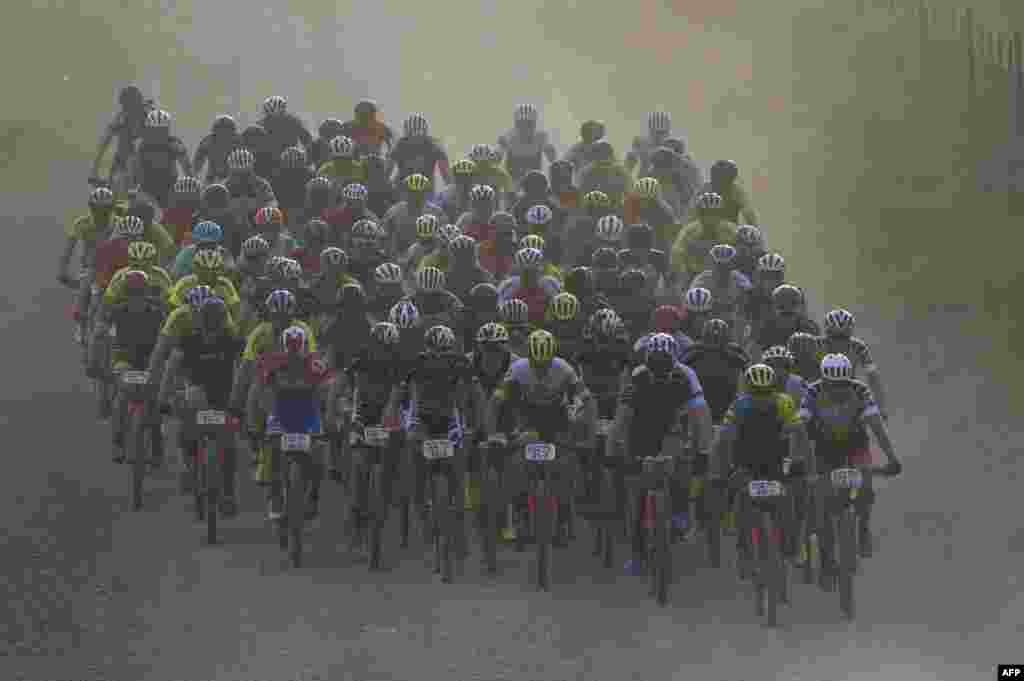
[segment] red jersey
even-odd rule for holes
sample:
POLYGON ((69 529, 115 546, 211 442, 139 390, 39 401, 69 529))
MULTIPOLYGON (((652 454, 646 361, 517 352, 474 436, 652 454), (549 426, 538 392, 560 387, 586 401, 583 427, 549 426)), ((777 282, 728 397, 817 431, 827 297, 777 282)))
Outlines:
POLYGON ((289 255, 289 257, 298 261, 301 265, 304 274, 319 274, 321 261, 318 253, 307 253, 305 249, 295 249, 289 255))
POLYGON ((467 224, 463 232, 465 235, 472 236, 481 246, 486 242, 493 242, 497 231, 494 225, 487 223, 479 223, 473 222, 467 224))
MULTIPOLYGON (((335 373, 319 353, 309 353, 304 360, 304 373, 302 381, 305 386, 318 386, 329 382, 334 379, 335 373)), ((270 384, 274 374, 288 365, 289 354, 283 352, 272 352, 261 355, 257 361, 256 369, 260 385, 266 386, 270 384)))
POLYGON ((186 246, 190 242, 194 216, 194 211, 189 208, 178 208, 173 207, 163 210, 162 223, 179 248, 186 246))

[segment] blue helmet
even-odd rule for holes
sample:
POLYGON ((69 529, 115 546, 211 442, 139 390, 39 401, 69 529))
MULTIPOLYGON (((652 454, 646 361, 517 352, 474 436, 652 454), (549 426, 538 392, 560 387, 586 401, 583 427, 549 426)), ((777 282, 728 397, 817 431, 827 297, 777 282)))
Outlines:
POLYGON ((222 242, 223 238, 223 230, 219 225, 211 221, 202 221, 195 226, 192 231, 192 239, 195 244, 218 244, 222 242))

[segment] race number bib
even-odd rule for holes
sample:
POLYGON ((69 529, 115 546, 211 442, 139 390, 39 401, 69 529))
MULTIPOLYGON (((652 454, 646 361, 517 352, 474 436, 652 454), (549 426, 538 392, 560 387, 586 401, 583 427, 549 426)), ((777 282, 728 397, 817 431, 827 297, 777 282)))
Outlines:
POLYGON ((364 428, 364 438, 366 443, 370 445, 379 446, 386 444, 389 440, 389 432, 382 427, 378 426, 364 428))
POLYGON ((859 489, 863 483, 863 476, 860 470, 850 468, 843 468, 832 471, 831 476, 831 480, 834 487, 841 489, 859 489))
POLYGON ((149 371, 125 371, 122 375, 123 382, 132 385, 143 385, 147 383, 149 379, 149 371))
POLYGON ((196 418, 197 425, 201 426, 226 425, 226 415, 224 411, 208 410, 197 411, 196 418))
POLYGON ((534 462, 549 462, 555 459, 556 452, 554 444, 544 443, 532 443, 525 446, 525 457, 527 461, 534 462))
POLYGON ((450 458, 454 456, 454 444, 449 440, 427 440, 423 442, 423 455, 428 460, 434 460, 450 458))
POLYGON ((309 434, 293 433, 287 433, 282 435, 281 445, 282 451, 289 452, 308 452, 311 448, 311 437, 309 434))
POLYGON ((783 487, 780 481, 755 480, 750 482, 748 486, 748 491, 751 498, 765 498, 783 496, 783 487))
POLYGON ((597 434, 604 436, 609 436, 612 430, 614 425, 614 421, 610 419, 599 419, 597 426, 597 434))

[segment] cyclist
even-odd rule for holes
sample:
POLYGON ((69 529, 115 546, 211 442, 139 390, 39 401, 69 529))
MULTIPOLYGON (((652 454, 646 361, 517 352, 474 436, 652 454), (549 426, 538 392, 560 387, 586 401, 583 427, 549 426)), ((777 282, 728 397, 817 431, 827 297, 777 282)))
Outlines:
POLYGON ((607 297, 610 301, 615 299, 618 295, 619 289, 619 278, 621 271, 616 249, 603 247, 596 249, 593 253, 591 261, 591 269, 594 278, 595 288, 599 293, 607 297))
POLYGON ((517 230, 514 217, 506 212, 495 212, 491 219, 494 229, 494 235, 492 239, 482 241, 478 238, 480 263, 483 268, 493 274, 496 281, 502 281, 511 275, 515 267, 515 254, 518 249, 517 230))
POLYGON ((473 287, 469 292, 465 300, 465 306, 462 313, 460 328, 455 330, 461 332, 463 347, 472 347, 481 326, 489 323, 499 321, 497 288, 492 283, 480 283, 473 287))
POLYGON ((648 137, 634 137, 630 152, 626 155, 625 168, 631 175, 638 165, 642 176, 647 172, 648 160, 652 151, 663 144, 670 136, 672 123, 670 114, 665 111, 653 111, 648 114, 648 137))
POLYGON ((250 222, 250 217, 260 209, 266 207, 276 207, 277 202, 270 182, 255 172, 256 157, 248 148, 237 148, 228 155, 229 176, 224 185, 229 192, 231 209, 241 223, 250 222))
POLYGON ((626 327, 631 344, 641 337, 649 328, 648 324, 656 307, 656 301, 647 284, 646 276, 641 269, 624 269, 620 274, 616 290, 610 297, 613 307, 619 315, 626 327))
MULTIPOLYGON (((474 184, 469 191, 469 208, 459 216, 455 224, 463 233, 473 237, 481 244, 485 244, 494 240, 496 229, 493 219, 497 202, 495 190, 489 185, 474 184)), ((516 220, 511 215, 514 225, 516 220)))
POLYGON ((327 118, 320 123, 317 132, 317 137, 314 141, 309 152, 309 158, 314 168, 318 168, 328 161, 330 155, 329 144, 332 139, 343 136, 352 138, 352 135, 346 135, 344 131, 344 123, 336 118, 327 118))
POLYGON ((595 235, 598 230, 598 222, 604 217, 616 214, 610 197, 603 192, 595 190, 584 194, 582 200, 582 210, 570 215, 565 228, 566 240, 566 246, 563 260, 566 264, 578 266, 590 266, 593 249, 598 248, 595 244, 595 235))
POLYGON ((759 325, 756 335, 751 338, 750 351, 754 357, 763 349, 775 345, 783 345, 795 332, 804 332, 818 335, 820 330, 817 324, 804 315, 804 298, 802 290, 789 284, 782 284, 773 291, 771 297, 772 309, 770 315, 759 325))
POLYGON ((546 205, 537 205, 527 209, 526 220, 528 236, 543 238, 547 248, 542 248, 546 255, 547 268, 551 275, 561 279, 561 273, 557 265, 563 261, 564 248, 561 229, 554 222, 554 212, 546 205))
POLYGON ((388 160, 379 154, 368 154, 363 159, 365 170, 365 185, 368 191, 367 208, 377 216, 385 216, 390 209, 400 200, 400 194, 393 184, 389 179, 390 166, 388 160))
POLYGON ((747 296, 752 287, 750 280, 735 268, 736 248, 728 244, 719 244, 712 247, 709 253, 710 267, 694 277, 690 284, 691 288, 704 288, 710 291, 712 296, 712 313, 717 317, 727 321, 734 334, 734 341, 745 342, 748 332, 746 322, 742 316, 747 296))
POLYGON ((476 179, 478 183, 492 187, 498 196, 497 205, 510 206, 514 200, 514 182, 509 174, 501 164, 503 154, 502 149, 485 144, 478 144, 473 146, 468 156, 476 165, 476 179))
MULTIPOLYGON (((185 398, 188 409, 211 409, 227 411, 236 363, 244 346, 244 340, 231 332, 228 324, 229 314, 222 298, 212 297, 204 300, 197 312, 198 322, 192 332, 182 338, 172 352, 161 381, 157 400, 161 413, 170 414, 169 396, 179 377, 183 377, 186 385, 185 398)), ((232 439, 223 450, 220 510, 226 517, 238 514, 235 495, 237 463, 237 455, 232 439)), ((182 427, 179 431, 179 445, 182 452, 192 452, 197 443, 189 440, 190 429, 182 427)), ((185 465, 190 468, 194 458, 185 456, 185 465)))
POLYGON ((494 277, 490 272, 482 268, 479 262, 478 245, 473 237, 465 235, 460 235, 448 243, 449 256, 449 265, 447 271, 447 288, 460 300, 468 299, 471 290, 480 283, 494 283, 494 277))
POLYGON ((670 250, 670 263, 679 283, 689 288, 693 277, 708 268, 710 248, 718 244, 731 244, 735 242, 737 226, 721 216, 722 197, 714 193, 705 192, 698 195, 695 202, 697 220, 686 225, 679 233, 670 250))
POLYGON ((704 324, 711 316, 713 301, 711 292, 704 288, 689 288, 684 295, 684 307, 686 314, 683 324, 683 332, 691 338, 695 339, 699 338, 703 331, 704 324))
POLYGON ((497 304, 497 320, 505 327, 509 334, 509 346, 517 355, 524 356, 527 352, 527 339, 533 328, 529 320, 529 308, 526 302, 516 297, 497 304))
POLYGON ((547 207, 551 213, 553 220, 554 212, 560 208, 550 195, 550 185, 547 177, 538 170, 530 170, 519 179, 520 191, 510 211, 514 216, 518 224, 528 224, 527 213, 537 205, 547 207))
POLYGON ((576 366, 576 362, 583 345, 583 332, 588 319, 580 314, 580 303, 572 293, 562 292, 550 300, 543 327, 555 336, 563 358, 576 366))
POLYGON ((614 214, 607 214, 595 221, 593 232, 589 235, 579 251, 579 263, 589 265, 593 263, 594 253, 602 249, 610 249, 617 254, 621 248, 625 232, 625 226, 621 218, 614 214))
POLYGON ((233 283, 226 275, 226 268, 223 256, 218 250, 202 250, 197 253, 193 262, 194 273, 186 276, 177 281, 170 293, 169 300, 172 309, 179 307, 185 303, 186 292, 195 286, 206 285, 211 287, 216 295, 224 300, 233 318, 240 319, 240 298, 236 288, 233 283))
POLYGON ((221 182, 226 179, 229 173, 226 161, 230 152, 239 145, 241 141, 238 131, 237 123, 234 118, 228 115, 219 115, 213 121, 210 133, 201 139, 197 147, 192 162, 193 169, 197 175, 206 167, 205 184, 211 184, 221 182))
MULTIPOLYGON (((104 315, 97 320, 87 373, 90 378, 102 378, 110 372, 116 375, 125 370, 145 370, 148 360, 156 345, 160 330, 166 316, 166 308, 150 296, 149 277, 142 271, 132 271, 124 274, 123 281, 125 295, 124 302, 107 310, 104 315), (102 359, 106 357, 105 342, 110 328, 116 329, 110 356, 110 367, 102 367, 102 359)), ((113 406, 112 431, 113 450, 112 458, 115 463, 124 463, 125 430, 128 404, 119 394, 113 406)), ((155 437, 153 444, 153 458, 159 462, 163 455, 162 441, 155 437)))
MULTIPOLYGON (((671 208, 677 220, 684 220, 693 199, 703 183, 702 171, 685 151, 685 143, 680 151, 668 146, 668 139, 665 145, 656 148, 650 153, 648 168, 644 174, 658 180, 661 188, 661 196, 671 208)), ((672 239, 668 239, 666 243, 671 244, 672 239)))
POLYGON ((879 369, 874 361, 867 343, 854 335, 855 319, 853 313, 841 308, 828 311, 824 319, 824 335, 819 338, 820 353, 836 353, 845 355, 852 364, 855 376, 863 372, 867 384, 874 395, 882 418, 887 420, 887 403, 879 369))
POLYGON ((249 318, 247 311, 252 310, 251 299, 260 281, 265 277, 270 251, 270 244, 261 235, 254 235, 243 242, 239 261, 236 269, 239 279, 238 291, 242 302, 242 318, 249 318))
POLYGON ((57 281, 66 286, 78 289, 74 311, 79 337, 85 339, 92 285, 95 278, 97 246, 106 241, 116 224, 114 197, 113 191, 105 187, 97 187, 90 192, 89 201, 89 214, 76 219, 67 231, 64 249, 58 261, 57 281), (77 279, 66 273, 77 244, 81 244, 80 273, 77 279))
POLYGON ((593 273, 589 267, 579 266, 569 271, 564 280, 564 291, 574 295, 580 306, 580 313, 584 319, 589 320, 590 316, 598 309, 612 306, 607 298, 595 289, 593 273))
POLYGON ((667 252, 655 247, 655 237, 654 230, 646 223, 632 224, 626 231, 625 238, 625 248, 618 252, 619 266, 624 269, 635 268, 645 273, 649 287, 649 294, 663 297, 671 295, 667 287, 670 274, 667 252))
POLYGON ((540 171, 543 157, 546 157, 549 164, 556 160, 557 153, 546 131, 538 129, 538 110, 533 104, 519 104, 514 111, 514 128, 498 138, 498 147, 503 150, 506 159, 505 166, 513 180, 519 181, 530 171, 540 171))
MULTIPOLYGON (((288 327, 279 335, 282 350, 268 352, 260 357, 257 375, 248 394, 246 413, 248 417, 249 432, 321 434, 323 429, 321 416, 335 373, 314 349, 311 336, 303 326, 293 325, 288 327), (271 405, 264 422, 260 405, 271 405)), ((262 462, 261 481, 270 482, 267 495, 268 510, 267 519, 273 521, 282 517, 282 498, 281 462, 265 456, 262 462)), ((311 467, 305 471, 308 484, 307 519, 315 518, 318 513, 320 483, 324 476, 322 455, 313 458, 311 467)))
POLYGON ((453 182, 447 186, 441 196, 440 203, 449 221, 454 224, 458 223, 460 217, 466 212, 470 210, 471 202, 470 194, 474 185, 475 163, 467 158, 454 162, 451 167, 453 182))
POLYGON ((97 294, 102 293, 106 289, 116 272, 129 265, 128 251, 131 243, 146 240, 144 223, 138 216, 130 215, 116 220, 110 239, 99 245, 96 250, 95 261, 95 273, 93 283, 94 290, 90 296, 91 308, 82 312, 88 320, 90 314, 98 308, 101 301, 97 294))
POLYGON ((741 376, 750 363, 750 359, 742 347, 730 340, 729 322, 721 319, 713 318, 705 322, 699 341, 683 352, 682 363, 692 368, 700 379, 714 424, 718 424, 735 398, 739 388, 741 376))
POLYGON ((449 248, 452 242, 462 234, 455 225, 441 224, 438 228, 434 242, 435 248, 421 259, 417 265, 417 271, 427 267, 435 267, 445 272, 449 269, 451 258, 449 248))
POLYGON ((404 182, 409 175, 421 174, 431 182, 438 171, 445 184, 450 183, 449 166, 449 158, 439 140, 429 134, 429 122, 423 113, 414 113, 405 120, 403 126, 403 137, 396 142, 390 154, 390 159, 396 170, 395 182, 404 182))
POLYGON ((547 243, 544 237, 537 234, 530 233, 520 239, 519 246, 520 249, 532 248, 540 251, 543 257, 542 275, 556 279, 561 283, 562 281, 562 273, 561 268, 548 257, 546 248, 547 243))
POLYGON ((821 342, 817 335, 805 332, 796 332, 787 339, 787 347, 794 359, 794 370, 808 383, 821 379, 819 357, 824 357, 820 352, 821 342))
POLYGON ((364 287, 348 271, 349 261, 347 253, 339 248, 331 246, 321 249, 316 257, 317 261, 316 272, 309 282, 308 289, 317 299, 320 311, 333 306, 342 287, 350 284, 364 287))
POLYGON ((515 298, 522 300, 528 304, 530 324, 539 325, 543 323, 548 301, 560 292, 561 285, 557 279, 542 274, 543 262, 543 254, 538 249, 526 248, 515 252, 515 263, 519 273, 505 280, 499 287, 499 303, 515 298))
POLYGON ((365 165, 357 159, 354 141, 346 136, 339 136, 332 139, 328 144, 329 160, 321 165, 317 170, 317 175, 331 180, 334 191, 340 191, 350 184, 365 182, 365 165))
POLYGON ((581 194, 573 180, 574 168, 571 162, 564 160, 556 160, 549 165, 549 173, 550 196, 556 205, 555 214, 557 224, 561 225, 563 230, 569 223, 570 215, 579 211, 581 207, 581 194))
POLYGON ((327 223, 319 219, 313 219, 307 223, 298 241, 300 245, 289 253, 288 257, 299 262, 306 277, 313 277, 321 272, 321 253, 328 245, 328 235, 329 227, 327 223))
MULTIPOLYGON (((349 398, 353 408, 349 427, 351 432, 361 436, 363 426, 380 424, 392 428, 397 420, 397 415, 393 413, 394 392, 403 378, 400 368, 398 348, 401 339, 398 327, 391 322, 376 322, 369 331, 368 342, 354 352, 349 363, 344 365, 345 381, 335 381, 328 404, 337 405, 342 389, 349 390, 349 398)), ((339 481, 342 477, 341 462, 332 460, 332 478, 339 481)))
POLYGON ((632 186, 632 179, 628 170, 616 160, 613 147, 605 138, 594 143, 591 147, 591 154, 592 161, 583 170, 579 184, 581 191, 585 193, 596 190, 601 191, 608 195, 614 206, 621 208, 626 191, 632 186))
POLYGON ((306 126, 296 115, 288 110, 288 103, 285 97, 279 96, 270 96, 265 99, 262 106, 263 116, 259 123, 267 131, 267 150, 278 158, 286 148, 299 146, 306 150, 312 147, 313 138, 306 126))
POLYGON ((209 221, 202 221, 196 225, 192 232, 192 244, 181 249, 174 260, 173 274, 176 280, 186 277, 193 272, 193 264, 195 256, 200 252, 207 251, 214 251, 219 252, 224 261, 226 270, 234 270, 236 266, 234 258, 229 251, 223 244, 223 231, 219 224, 209 221))
POLYGON ((656 235, 657 248, 667 251, 671 245, 672 229, 676 222, 676 217, 672 208, 662 197, 662 190, 660 181, 653 177, 642 177, 633 184, 632 191, 625 195, 623 209, 623 218, 625 223, 631 225, 639 223, 644 223, 650 226, 656 235))
POLYGON ((253 124, 246 127, 241 134, 239 147, 249 150, 254 155, 253 171, 258 177, 267 178, 273 176, 277 166, 279 156, 270 149, 270 139, 265 128, 258 124, 253 124))
POLYGON ((310 168, 306 151, 301 147, 288 147, 281 153, 278 167, 273 176, 267 179, 271 181, 271 185, 285 219, 286 224, 296 224, 305 208, 306 190, 307 184, 315 176, 310 168))
POLYGON ((394 142, 394 133, 391 128, 379 119, 379 110, 375 101, 368 99, 362 99, 354 107, 354 118, 344 123, 336 134, 348 137, 355 142, 358 156, 363 157, 368 154, 391 153, 394 142))
POLYGON ((703 191, 716 193, 722 197, 721 215, 723 219, 738 224, 741 217, 745 224, 759 226, 759 220, 758 215, 751 202, 748 194, 738 179, 738 167, 734 160, 719 160, 714 163, 710 170, 710 180, 705 186, 703 191))
POLYGON ((738 225, 735 243, 737 253, 734 267, 753 281, 756 275, 759 259, 767 254, 763 235, 760 229, 752 225, 738 225))
POLYGON ((121 109, 107 126, 99 142, 90 173, 90 178, 97 179, 101 162, 112 142, 116 139, 117 143, 107 183, 116 187, 119 193, 126 187, 125 183, 114 184, 114 178, 120 175, 133 177, 135 173, 136 143, 142 136, 142 132, 147 116, 156 109, 153 100, 146 99, 137 86, 126 86, 119 91, 119 104, 121 109))
POLYGON ((574 171, 573 176, 574 183, 578 184, 580 179, 579 174, 585 166, 592 161, 590 151, 593 144, 606 136, 606 129, 604 123, 594 120, 587 120, 580 126, 580 141, 574 144, 564 155, 563 159, 573 164, 574 171))
POLYGON ((146 241, 136 241, 129 244, 128 249, 128 265, 115 273, 112 278, 103 295, 103 306, 107 309, 124 303, 127 292, 125 288, 124 277, 129 271, 142 271, 148 276, 148 285, 157 301, 165 305, 169 303, 170 292, 173 284, 169 274, 157 264, 158 260, 158 255, 156 247, 146 241))
POLYGON ((176 180, 169 196, 168 205, 164 208, 161 218, 163 224, 178 247, 183 247, 191 237, 191 230, 198 221, 202 192, 202 186, 197 178, 189 176, 182 176, 176 180))
POLYGON ((802 377, 795 373, 795 358, 788 348, 782 344, 766 348, 761 358, 761 363, 768 365, 773 369, 775 377, 775 386, 778 391, 788 394, 793 400, 795 405, 799 405, 806 391, 807 384, 802 377))
POLYGON ((750 322, 752 329, 752 337, 756 338, 759 333, 759 329, 770 319, 773 313, 773 301, 772 294, 785 280, 785 259, 777 253, 766 253, 758 259, 752 282, 753 286, 746 297, 744 316, 750 322))
MULTIPOLYGON (((633 370, 621 393, 612 437, 608 440, 608 455, 613 456, 618 450, 634 461, 644 456, 658 455, 664 450, 666 436, 676 431, 685 413, 690 440, 696 443, 697 457, 706 458, 711 444, 711 421, 701 382, 693 369, 675 361, 675 340, 666 333, 653 336, 647 347, 645 362, 633 370)), ((638 499, 635 525, 633 529, 632 558, 624 566, 627 575, 640 575, 645 556, 644 533, 642 525, 642 500, 638 499)), ((683 530, 687 527, 685 501, 673 484, 672 495, 672 518, 674 529, 683 530)))
POLYGON ((161 262, 165 262, 173 258, 177 251, 174 241, 162 224, 156 221, 157 205, 139 196, 128 205, 126 215, 138 217, 143 222, 143 235, 145 240, 154 244, 157 248, 160 256, 161 262))
MULTIPOLYGON (((807 431, 798 414, 798 408, 792 396, 779 389, 777 377, 773 368, 766 364, 753 364, 743 374, 748 391, 738 396, 723 418, 721 431, 715 447, 716 466, 712 474, 751 476, 752 480, 769 480, 780 481, 787 478, 784 460, 790 458, 798 466, 809 460, 811 455, 807 431)), ((784 555, 788 558, 795 558, 798 542, 791 536, 786 536, 782 543, 784 555)), ((791 504, 779 509, 779 525, 785 528, 794 509, 791 504)))
POLYGON ((155 200, 160 207, 167 207, 170 193, 178 176, 178 165, 186 176, 193 176, 191 163, 186 147, 179 138, 171 135, 169 131, 171 120, 170 114, 161 110, 154 110, 147 113, 140 143, 136 152, 136 178, 140 190, 155 200))
POLYGON ((464 306, 460 299, 447 288, 447 275, 440 269, 433 267, 425 267, 415 274, 415 292, 407 298, 416 306, 420 317, 421 325, 428 328, 437 325, 441 325, 451 328, 458 328, 462 311, 464 306))
MULTIPOLYGON (((230 191, 222 184, 211 184, 204 188, 201 195, 199 209, 196 215, 192 219, 191 230, 200 222, 205 221, 214 222, 220 226, 224 235, 223 244, 233 257, 238 258, 241 253, 241 244, 249 235, 249 225, 246 217, 237 215, 232 211, 230 191)), ((188 235, 189 242, 193 241, 191 231, 188 235)))
POLYGON ((368 303, 362 287, 356 283, 349 283, 339 289, 336 298, 329 307, 325 307, 324 312, 318 324, 318 332, 324 356, 330 361, 331 366, 339 370, 345 369, 353 358, 369 343, 371 326, 368 315, 368 303))
POLYGON ((332 206, 334 199, 334 189, 330 180, 323 176, 316 176, 308 181, 304 188, 304 201, 301 213, 293 216, 295 222, 304 223, 311 219, 323 219, 328 222, 331 218, 332 206))
MULTIPOLYGON (((630 367, 630 344, 624 324, 615 312, 609 308, 601 308, 589 317, 583 331, 582 342, 574 359, 581 378, 594 396, 596 404, 596 418, 614 420, 617 399, 628 379, 630 367)), ((591 459, 588 477, 593 482, 598 471, 596 459, 591 459)), ((588 485, 588 489, 594 490, 594 485, 588 485)))
POLYGON ((375 270, 380 265, 390 260, 382 244, 387 239, 384 231, 375 221, 363 219, 358 221, 353 225, 352 230, 349 271, 362 284, 371 281, 375 270))
MULTIPOLYGON (((825 473, 848 464, 852 466, 871 465, 873 457, 868 434, 869 428, 887 459, 885 475, 899 475, 903 466, 897 457, 878 405, 871 390, 866 384, 854 379, 854 367, 849 358, 844 354, 829 353, 821 360, 820 369, 822 378, 809 385, 800 408, 799 415, 815 445, 816 470, 825 473)), ((876 495, 871 485, 867 484, 858 497, 858 513, 861 517, 860 530, 860 544, 862 555, 870 555, 872 547, 870 521, 870 514, 876 495)), ((826 541, 821 544, 823 548, 822 563, 826 568, 822 577, 826 579, 835 573, 834 557, 828 550, 830 543, 826 541)))
POLYGON ((416 230, 415 221, 422 215, 429 213, 441 219, 444 215, 444 210, 426 198, 432 182, 424 174, 414 173, 404 177, 405 199, 391 207, 383 219, 382 225, 390 241, 389 253, 404 253, 415 240, 416 230))

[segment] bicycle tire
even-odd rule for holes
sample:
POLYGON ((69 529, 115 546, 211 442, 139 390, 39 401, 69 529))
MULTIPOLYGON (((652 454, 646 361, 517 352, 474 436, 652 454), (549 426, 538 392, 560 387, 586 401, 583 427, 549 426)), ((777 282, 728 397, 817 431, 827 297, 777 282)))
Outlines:
POLYGON ((435 499, 440 505, 441 514, 438 519, 438 535, 440 540, 441 556, 441 570, 442 582, 448 584, 453 583, 455 553, 457 549, 457 542, 454 510, 450 507, 451 497, 448 475, 442 475, 437 478, 438 487, 435 499))
MULTIPOLYGON (((206 481, 207 477, 206 468, 206 463, 203 457, 197 456, 193 459, 192 476, 193 474, 193 486, 194 514, 197 522, 205 521, 206 511, 204 491, 206 487, 206 481)), ((198 448, 198 443, 191 446, 198 448)), ((187 456, 191 456, 191 450, 187 456)))
POLYGON ((207 545, 215 545, 217 541, 217 523, 219 514, 217 504, 219 500, 219 486, 217 482, 217 444, 215 439, 207 438, 205 442, 207 448, 203 451, 207 473, 206 478, 205 494, 207 533, 207 545))
POLYGON ((369 520, 369 559, 368 570, 379 570, 382 566, 382 556, 383 530, 386 517, 386 500, 382 498, 383 483, 382 479, 383 473, 381 463, 375 463, 372 469, 369 482, 369 498, 374 507, 369 520))
POLYGON ((498 484, 497 479, 497 472, 493 467, 488 466, 484 476, 483 497, 481 505, 482 521, 482 549, 484 556, 486 571, 492 575, 497 573, 497 534, 499 530, 498 512, 501 507, 500 501, 497 497, 498 484))
POLYGON ((765 624, 770 627, 778 626, 778 604, 781 586, 779 582, 779 548, 775 540, 775 523, 771 512, 764 510, 761 514, 760 531, 760 539, 758 549, 760 559, 758 563, 759 579, 759 588, 763 591, 765 624))
POLYGON ((839 528, 839 568, 838 583, 841 613, 848 619, 852 620, 855 614, 854 589, 854 581, 857 564, 857 513, 851 504, 844 508, 840 517, 839 528))
POLYGON ((140 410, 130 411, 129 440, 132 444, 132 457, 130 478, 132 510, 137 511, 142 510, 143 506, 144 489, 148 459, 148 430, 144 422, 144 413, 140 410))
POLYGON ((399 520, 400 548, 405 549, 409 548, 410 520, 411 508, 410 499, 404 495, 399 501, 399 520))
POLYGON ((719 491, 708 486, 704 489, 706 523, 705 530, 705 539, 709 564, 716 569, 721 567, 721 546, 722 542, 721 521, 721 512, 718 506, 719 491))
POLYGON ((657 588, 655 596, 658 605, 664 607, 668 604, 671 584, 672 554, 671 538, 672 534, 672 526, 669 508, 670 500, 663 494, 657 499, 658 511, 658 519, 657 544, 659 555, 657 564, 657 588))
POLYGON ((287 520, 289 540, 289 558, 293 568, 301 568, 303 548, 303 536, 306 508, 306 482, 302 462, 296 458, 289 462, 289 482, 288 503, 285 514, 287 520))

